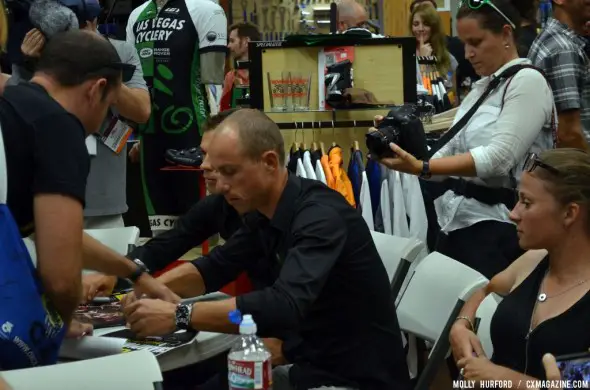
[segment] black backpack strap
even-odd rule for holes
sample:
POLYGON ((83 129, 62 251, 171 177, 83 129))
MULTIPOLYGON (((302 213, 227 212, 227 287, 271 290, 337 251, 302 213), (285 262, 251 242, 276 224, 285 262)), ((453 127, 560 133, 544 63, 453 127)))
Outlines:
POLYGON ((452 139, 470 120, 478 109, 494 90, 504 81, 512 77, 521 70, 527 68, 535 68, 531 65, 525 64, 518 64, 512 66, 505 70, 499 75, 492 79, 482 95, 463 117, 442 136, 431 148, 428 153, 428 157, 430 158, 452 139))

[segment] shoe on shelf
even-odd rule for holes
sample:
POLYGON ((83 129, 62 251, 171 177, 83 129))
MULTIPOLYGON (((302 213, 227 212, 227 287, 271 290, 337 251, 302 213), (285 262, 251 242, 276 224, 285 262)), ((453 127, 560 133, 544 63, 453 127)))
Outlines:
POLYGON ((192 167, 200 167, 202 163, 204 158, 203 153, 200 147, 194 147, 190 148, 181 150, 171 149, 166 150, 165 158, 169 163, 181 166, 192 167))

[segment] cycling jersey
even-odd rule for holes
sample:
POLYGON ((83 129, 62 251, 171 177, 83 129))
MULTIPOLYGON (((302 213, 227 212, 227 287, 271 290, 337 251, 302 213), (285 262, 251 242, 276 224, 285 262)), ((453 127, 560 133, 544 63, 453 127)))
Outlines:
POLYGON ((182 149, 201 144, 201 127, 209 112, 206 92, 201 77, 201 54, 211 51, 226 51, 227 41, 227 21, 223 9, 212 0, 170 0, 159 10, 155 1, 151 0, 146 2, 132 12, 127 25, 127 40, 134 44, 139 54, 144 75, 152 96, 152 115, 148 123, 140 128, 142 173, 148 213, 152 230, 168 229, 177 216, 183 214, 199 197, 196 173, 160 171, 166 164, 164 158, 166 149, 182 149))

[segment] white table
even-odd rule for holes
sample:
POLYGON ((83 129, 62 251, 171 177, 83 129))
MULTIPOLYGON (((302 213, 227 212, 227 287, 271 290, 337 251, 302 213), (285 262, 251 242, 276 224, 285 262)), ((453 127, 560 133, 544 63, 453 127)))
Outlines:
MULTIPOLYGON (((196 340, 192 343, 178 348, 157 357, 162 372, 165 372, 191 365, 204 361, 228 350, 232 347, 237 338, 236 335, 207 332, 198 332, 196 340)), ((120 330, 125 329, 124 327, 109 327, 111 328, 98 329, 94 331, 94 336, 100 336, 120 330)))
MULTIPOLYGON (((204 361, 230 349, 238 337, 237 335, 208 332, 198 332, 196 340, 192 343, 178 348, 157 357, 162 372, 165 372, 195 364, 204 361)), ((182 303, 193 303, 199 301, 211 301, 229 298, 229 296, 223 293, 216 292, 193 298, 184 299, 182 303)), ((111 327, 93 331, 95 336, 101 336, 107 333, 111 333, 125 328, 123 327, 111 327)))

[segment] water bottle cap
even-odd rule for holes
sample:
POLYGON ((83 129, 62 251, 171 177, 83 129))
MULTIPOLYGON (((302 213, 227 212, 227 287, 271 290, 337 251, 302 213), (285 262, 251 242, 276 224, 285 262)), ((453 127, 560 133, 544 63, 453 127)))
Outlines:
POLYGON ((244 314, 242 318, 242 325, 254 325, 254 323, 252 315, 248 314, 244 314))
POLYGON ((257 326, 252 317, 253 316, 249 314, 245 314, 242 318, 242 321, 239 328, 240 332, 240 334, 256 334, 257 330, 257 326))

